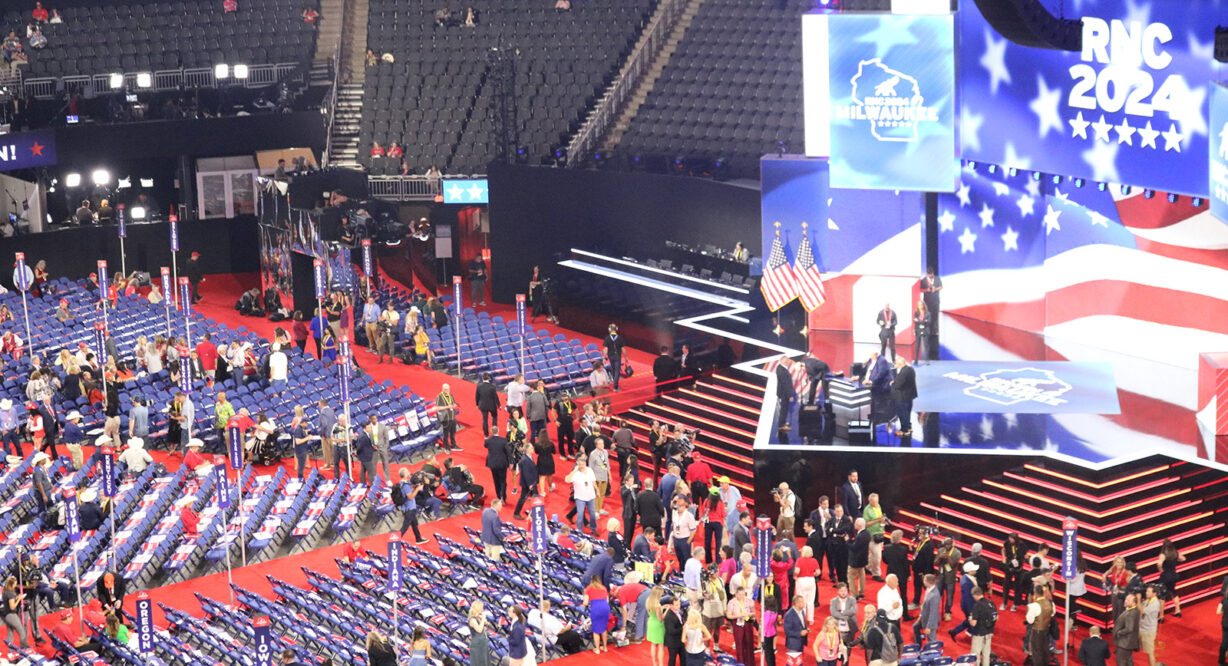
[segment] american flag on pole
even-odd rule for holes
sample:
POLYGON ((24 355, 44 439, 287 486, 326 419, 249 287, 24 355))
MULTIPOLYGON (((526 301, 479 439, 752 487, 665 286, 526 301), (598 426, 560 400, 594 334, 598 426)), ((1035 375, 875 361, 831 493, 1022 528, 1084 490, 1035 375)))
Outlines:
POLYGON ((826 296, 820 271, 815 262, 808 233, 806 229, 807 225, 803 222, 802 227, 803 232, 802 239, 797 252, 793 270, 797 282, 799 298, 807 311, 815 310, 825 302, 826 296))
POLYGON ((787 258, 780 237, 779 229, 780 223, 776 222, 776 234, 765 266, 761 284, 761 290, 770 311, 777 311, 798 296, 798 284, 787 258))

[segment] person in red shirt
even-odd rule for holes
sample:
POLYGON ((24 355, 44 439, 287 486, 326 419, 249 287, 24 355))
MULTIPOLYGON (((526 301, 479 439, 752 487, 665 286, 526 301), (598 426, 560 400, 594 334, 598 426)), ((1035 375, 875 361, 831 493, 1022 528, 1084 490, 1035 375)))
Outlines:
POLYGON ((84 619, 90 623, 100 627, 105 623, 105 617, 100 600, 96 598, 88 603, 84 608, 84 619))
POLYGON ((217 348, 211 341, 211 335, 207 331, 203 336, 202 340, 198 343, 195 349, 198 361, 203 372, 210 383, 214 379, 217 366, 218 353, 217 348))
POLYGON ((200 450, 203 446, 203 441, 197 438, 191 438, 187 445, 188 451, 184 459, 184 465, 189 469, 194 471, 209 462, 201 455, 200 450))
POLYGON ((805 614, 807 627, 814 622, 814 607, 819 600, 816 583, 817 577, 820 572, 820 566, 818 560, 814 556, 813 550, 809 545, 802 547, 799 558, 794 564, 795 595, 802 597, 805 603, 805 614))
POLYGON ((34 21, 41 23, 47 22, 49 18, 49 15, 47 10, 43 8, 41 2, 36 2, 36 5, 32 12, 32 17, 34 21))
POLYGON ((313 9, 308 8, 303 11, 302 16, 304 22, 309 23, 316 23, 320 14, 313 9))
POLYGON ((346 544, 343 550, 343 558, 348 562, 353 563, 359 558, 364 556, 364 553, 359 541, 355 540, 346 544))
POLYGON ((782 548, 778 548, 772 551, 772 560, 770 564, 771 571, 776 590, 776 594, 778 602, 788 591, 788 574, 793 567, 793 563, 791 559, 788 551, 782 548))
POLYGON ((715 474, 711 467, 707 462, 703 460, 699 451, 695 451, 692 455, 692 461, 687 468, 686 477, 687 482, 693 486, 694 493, 694 484, 698 482, 705 486, 705 493, 707 487, 711 487, 713 478, 715 478, 715 474))
POLYGON ((242 435, 248 430, 256 425, 248 412, 247 408, 241 408, 236 415, 227 422, 227 428, 233 427, 237 427, 242 435))
POLYGON ((180 518, 183 525, 182 535, 186 537, 195 537, 199 535, 198 524, 199 526, 199 518, 195 511, 193 511, 191 501, 186 501, 180 511, 180 518))
POLYGON ((61 621, 47 630, 53 636, 81 652, 90 651, 101 654, 102 650, 101 646, 97 643, 81 637, 77 631, 72 612, 64 612, 61 621))
POLYGON ((381 158, 385 157, 385 150, 378 141, 372 143, 372 147, 370 151, 370 156, 373 158, 381 158))
POLYGON ((397 141, 393 141, 387 150, 387 157, 390 158, 400 159, 404 155, 404 151, 397 141))
POLYGON ((570 536, 571 531, 569 526, 563 525, 565 526, 561 526, 560 531, 556 538, 555 542, 561 549, 576 550, 576 545, 574 541, 570 536))

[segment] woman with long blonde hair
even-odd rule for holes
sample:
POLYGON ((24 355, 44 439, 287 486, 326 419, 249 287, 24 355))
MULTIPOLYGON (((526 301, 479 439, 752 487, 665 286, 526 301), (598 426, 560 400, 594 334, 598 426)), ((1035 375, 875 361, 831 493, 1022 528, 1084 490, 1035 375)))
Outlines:
POLYGON ((650 646, 650 666, 665 666, 666 654, 664 643, 664 614, 667 609, 661 603, 664 593, 664 587, 656 586, 651 591, 646 604, 646 609, 648 614, 646 638, 650 646))
POLYGON ((470 632, 469 641, 469 666, 490 666, 490 649, 484 603, 480 600, 475 600, 470 606, 468 614, 468 624, 470 632))

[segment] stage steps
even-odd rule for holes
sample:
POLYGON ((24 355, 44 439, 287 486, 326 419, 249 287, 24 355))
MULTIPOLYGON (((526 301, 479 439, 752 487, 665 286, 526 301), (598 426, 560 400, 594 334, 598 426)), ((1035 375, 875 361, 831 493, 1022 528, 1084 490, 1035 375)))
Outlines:
MULTIPOLYGON (((668 426, 678 425, 699 430, 697 448, 718 475, 728 475, 747 501, 753 505, 753 443, 766 382, 750 374, 734 370, 723 370, 697 378, 691 386, 684 385, 661 394, 640 405, 619 414, 635 435, 640 466, 644 476, 652 474, 653 459, 647 443, 652 421, 657 420, 668 426)), ((606 426, 607 434, 614 429, 606 426)))
MULTIPOLYGON (((1162 540, 1170 538, 1187 561, 1180 564, 1178 590, 1183 604, 1216 595, 1228 568, 1228 473, 1159 455, 1097 471, 1057 461, 1030 463, 961 487, 953 484, 951 490, 897 511, 893 523, 912 535, 920 525, 937 526, 944 535, 951 536, 966 557, 973 542, 980 542, 993 569, 995 595, 999 598, 1003 580, 1001 546, 1010 532, 1018 532, 1031 556, 1040 542, 1050 545, 1049 560, 1060 566, 1063 517, 1072 516, 1079 522, 1079 550, 1088 562, 1087 594, 1077 601, 1081 621, 1109 625, 1112 605, 1100 577, 1119 555, 1136 564, 1148 583, 1158 580, 1158 561, 1162 540)), ((1056 606, 1065 607, 1064 583, 1057 583, 1056 606)))

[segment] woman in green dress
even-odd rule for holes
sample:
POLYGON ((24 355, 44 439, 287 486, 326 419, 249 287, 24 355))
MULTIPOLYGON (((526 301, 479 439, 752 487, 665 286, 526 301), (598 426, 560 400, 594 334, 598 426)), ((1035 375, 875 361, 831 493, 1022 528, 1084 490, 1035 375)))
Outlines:
POLYGON ((664 592, 664 587, 657 586, 652 589, 646 604, 646 609, 648 615, 646 637, 650 645, 650 666, 665 666, 667 653, 664 644, 664 627, 663 620, 666 609, 661 602, 664 592))
POLYGON ((487 622, 484 610, 484 603, 476 599, 470 607, 468 615, 468 623, 470 631, 469 644, 470 657, 469 662, 470 666, 490 666, 490 649, 487 631, 487 622))

